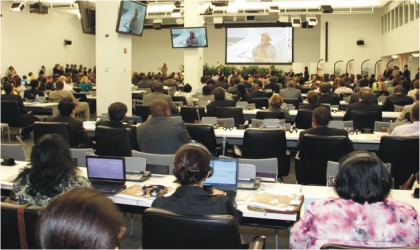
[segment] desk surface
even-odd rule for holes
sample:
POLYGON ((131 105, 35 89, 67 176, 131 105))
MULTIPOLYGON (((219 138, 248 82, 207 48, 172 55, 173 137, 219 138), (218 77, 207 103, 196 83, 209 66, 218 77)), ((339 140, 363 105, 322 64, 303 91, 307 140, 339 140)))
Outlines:
MULTIPOLYGON (((383 111, 382 113, 382 117, 388 119, 397 119, 399 116, 400 112, 391 112, 383 111)), ((331 116, 334 118, 343 118, 345 114, 345 111, 339 111, 337 112, 331 112, 331 116)), ((255 109, 253 110, 243 110, 243 114, 246 115, 256 115, 257 112, 263 110, 255 109)), ((290 110, 289 112, 291 116, 296 116, 298 111, 299 110, 290 110)))
POLYGON ((46 108, 50 108, 58 106, 58 103, 53 103, 55 102, 49 103, 44 103, 28 102, 24 102, 25 107, 37 107, 46 108))

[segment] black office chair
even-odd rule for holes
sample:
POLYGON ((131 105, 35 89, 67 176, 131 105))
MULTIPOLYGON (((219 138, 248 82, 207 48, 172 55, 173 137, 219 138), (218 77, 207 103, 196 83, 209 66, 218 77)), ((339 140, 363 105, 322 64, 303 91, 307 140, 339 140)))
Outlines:
POLYGON ((295 108, 297 111, 299 104, 298 98, 283 98, 284 102, 287 104, 293 104, 291 105, 295 106, 295 108))
POLYGON ((34 116, 32 112, 31 111, 26 114, 22 115, 20 115, 20 111, 18 105, 16 101, 12 101, 5 100, 1 101, 1 122, 3 123, 7 123, 10 128, 15 127, 15 128, 19 128, 19 134, 21 137, 22 129, 31 130, 34 122, 34 116))
POLYGON ((245 121, 244 118, 243 113, 243 109, 239 107, 217 107, 216 110, 216 117, 219 118, 234 118, 235 126, 235 127, 242 128, 246 128, 248 125, 248 121, 245 121))
POLYGON ((202 124, 185 124, 189 134, 191 138, 192 139, 202 144, 207 147, 207 148, 213 155, 217 157, 219 153, 216 146, 217 146, 215 134, 213 126, 202 124))
POLYGON ((130 128, 113 128, 102 126, 98 126, 95 131, 96 145, 96 154, 104 156, 132 156, 131 152, 132 148, 131 135, 132 133, 130 128))
POLYGON ((284 114, 284 112, 278 112, 262 111, 258 111, 256 115, 256 119, 285 119, 284 114))
POLYGON ((255 103, 255 108, 257 109, 261 109, 263 107, 268 108, 269 104, 269 99, 267 98, 254 98, 253 97, 252 102, 255 103))
POLYGON ((353 128, 359 130, 363 132, 373 132, 374 130, 375 121, 382 121, 382 112, 380 111, 351 111, 350 117, 353 122, 353 128))
POLYGON ((407 181, 411 174, 417 173, 419 170, 419 137, 395 136, 382 136, 381 138, 378 156, 383 162, 391 164, 391 175, 394 179, 394 188, 398 189, 400 185, 402 185, 407 181))
POLYGON ((136 116, 140 116, 143 122, 146 122, 148 118, 149 115, 151 114, 150 107, 149 105, 136 105, 136 116))
POLYGON ((350 143, 348 138, 344 136, 327 136, 305 135, 303 139, 299 156, 300 158, 300 167, 297 163, 295 167, 296 173, 296 177, 300 185, 301 184, 319 184, 325 186, 326 184, 326 180, 327 162, 330 161, 338 162, 341 157, 351 151, 350 143))
POLYGON ((295 120, 295 126, 299 129, 308 129, 312 127, 312 122, 313 110, 309 110, 301 109, 302 110, 298 110, 295 120))
POLYGON ((245 131, 242 147, 242 158, 253 159, 278 158, 278 174, 280 178, 289 174, 290 166, 290 157, 287 153, 287 147, 286 140, 285 131, 281 129, 264 129, 252 128, 245 131))
MULTIPOLYGON (((144 249, 236 249, 241 248, 241 241, 237 221, 232 215, 195 215, 178 213, 156 208, 147 208, 143 215, 143 219, 142 240, 144 249)), ((265 242, 265 236, 258 236, 253 238, 250 244, 250 249, 263 249, 265 242)))
POLYGON ((185 96, 173 96, 171 97, 173 102, 181 102, 184 104, 182 105, 187 105, 186 99, 185 96))
POLYGON ((46 134, 57 134, 64 138, 64 139, 69 145, 69 146, 73 148, 79 146, 77 145, 76 145, 73 137, 70 130, 69 124, 65 122, 35 122, 33 126, 34 130, 34 143, 36 143, 40 137, 46 134))
POLYGON ((203 107, 190 107, 182 106, 180 112, 182 119, 185 123, 194 123, 195 120, 201 120, 202 118, 202 117, 206 116, 205 108, 203 107))
MULTIPOLYGON (((74 92, 79 93, 81 92, 81 88, 77 87, 73 87, 74 92)), ((77 97, 76 96, 76 98, 77 98, 77 97)))
MULTIPOLYGON (((1 249, 25 249, 21 246, 20 239, 19 228, 17 210, 21 205, 14 204, 3 202, 1 204, 1 228, 2 226, 1 235, 1 249)), ((41 247, 38 245, 37 234, 37 223, 42 211, 44 208, 40 206, 30 206, 25 209, 24 214, 26 238, 27 247, 30 249, 38 249, 41 247)))
POLYGON ((74 97, 77 99, 79 100, 77 101, 84 102, 88 102, 87 97, 85 93, 73 93, 74 97))
POLYGON ((403 101, 394 101, 396 100, 390 102, 394 105, 388 108, 390 109, 386 110, 383 111, 385 111, 394 112, 395 108, 394 106, 396 105, 399 106, 403 107, 404 106, 408 105, 413 104, 413 101, 409 100, 410 101, 401 100, 403 101))

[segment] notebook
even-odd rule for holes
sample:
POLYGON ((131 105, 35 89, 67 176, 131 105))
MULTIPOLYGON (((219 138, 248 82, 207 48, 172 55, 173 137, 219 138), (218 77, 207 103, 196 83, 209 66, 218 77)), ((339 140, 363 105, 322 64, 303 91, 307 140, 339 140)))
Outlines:
POLYGON ((227 159, 217 158, 213 158, 210 163, 210 165, 213 169, 213 173, 211 177, 206 179, 203 186, 211 186, 219 190, 224 191, 236 191, 237 189, 238 173, 239 169, 238 160, 231 158, 227 159))
POLYGON ((126 188, 125 183, 125 159, 121 157, 89 156, 89 154, 86 158, 87 175, 92 185, 92 188, 107 194, 114 194, 126 188))

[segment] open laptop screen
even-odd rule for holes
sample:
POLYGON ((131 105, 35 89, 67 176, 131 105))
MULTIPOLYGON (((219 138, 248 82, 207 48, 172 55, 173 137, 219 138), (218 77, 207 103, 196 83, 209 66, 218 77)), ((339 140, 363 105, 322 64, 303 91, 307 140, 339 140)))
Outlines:
POLYGON ((115 180, 120 181, 125 181, 125 163, 124 158, 110 157, 106 157, 86 156, 87 174, 89 179, 115 180))
POLYGON ((237 187, 238 169, 238 163, 237 159, 212 159, 210 164, 213 168, 213 175, 204 182, 204 186, 225 187, 237 187))

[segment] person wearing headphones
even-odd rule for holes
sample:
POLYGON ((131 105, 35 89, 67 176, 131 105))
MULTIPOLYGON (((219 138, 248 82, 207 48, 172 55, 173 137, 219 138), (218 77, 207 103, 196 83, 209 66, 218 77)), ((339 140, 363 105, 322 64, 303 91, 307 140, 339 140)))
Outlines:
POLYGON ((273 45, 270 43, 272 40, 270 36, 267 32, 264 32, 261 36, 261 43, 258 44, 252 51, 252 53, 253 57, 257 57, 258 58, 254 60, 257 62, 264 61, 274 61, 276 57, 276 51, 273 45))

